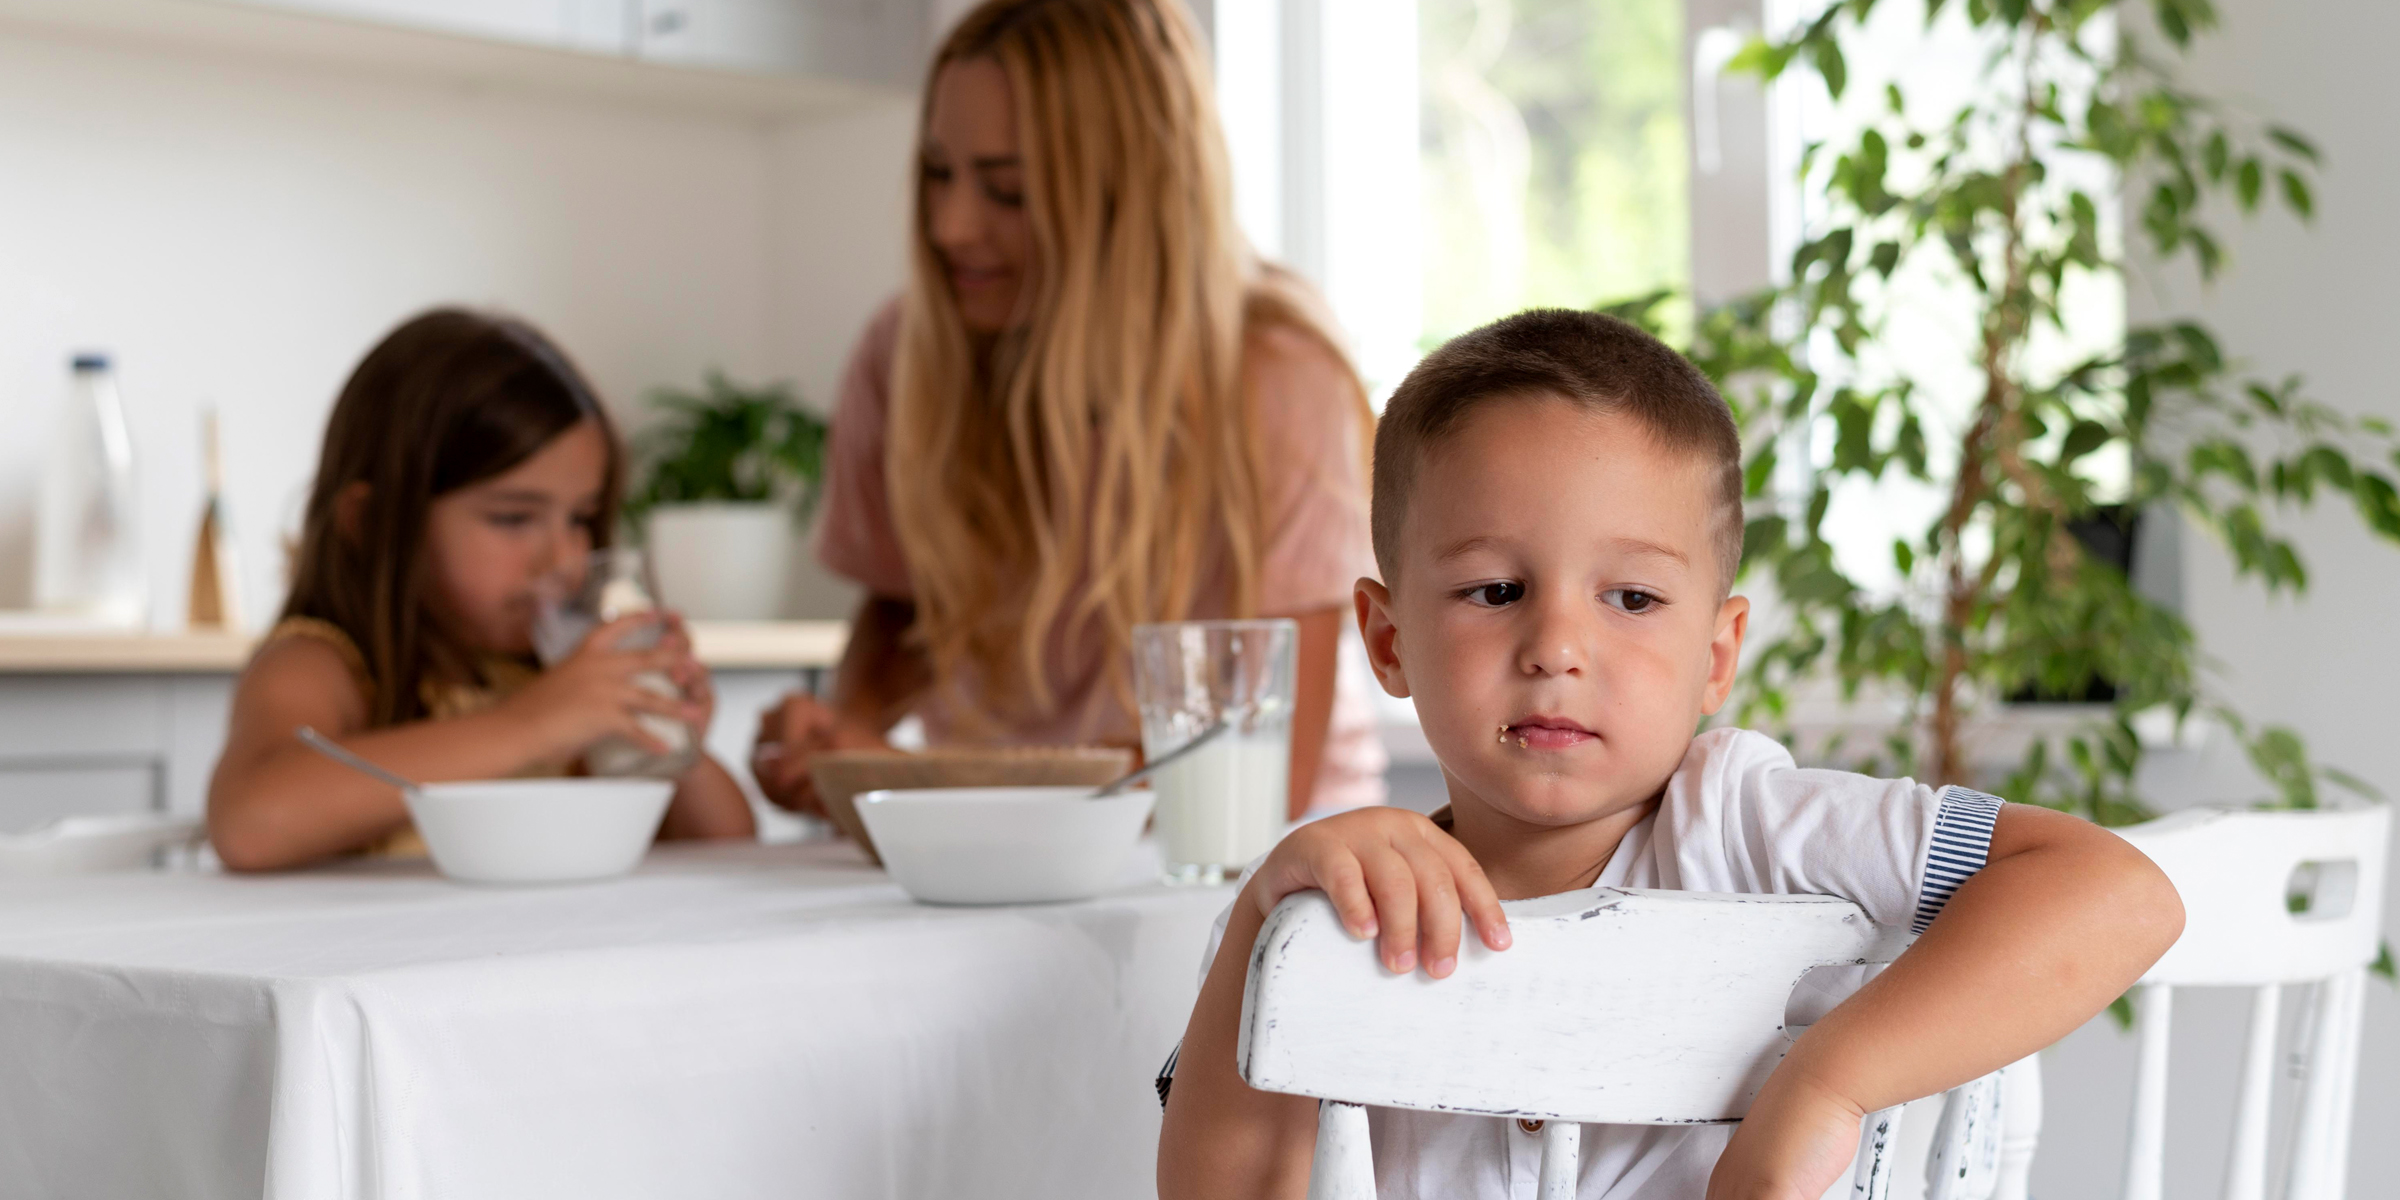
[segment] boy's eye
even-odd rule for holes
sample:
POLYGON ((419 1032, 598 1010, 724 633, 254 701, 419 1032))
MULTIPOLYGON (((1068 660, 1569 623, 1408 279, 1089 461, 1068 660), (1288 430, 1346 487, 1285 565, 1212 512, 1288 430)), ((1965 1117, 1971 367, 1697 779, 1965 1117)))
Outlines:
POLYGON ((501 528, 512 529, 525 527, 535 520, 535 514, 527 512, 499 511, 487 513, 485 518, 488 523, 501 528))
POLYGON ((1465 597, 1470 603, 1487 607, 1500 607, 1512 604, 1523 597, 1524 585, 1513 581, 1499 581, 1477 585, 1466 591, 1465 597))
POLYGON ((1650 593, 1636 589, 1612 589, 1601 594, 1604 602, 1628 614, 1639 614, 1663 605, 1664 601, 1650 593))
POLYGON ((988 184, 984 188, 985 195, 993 203, 1005 208, 1020 208, 1025 200, 1021 189, 1012 190, 988 184))

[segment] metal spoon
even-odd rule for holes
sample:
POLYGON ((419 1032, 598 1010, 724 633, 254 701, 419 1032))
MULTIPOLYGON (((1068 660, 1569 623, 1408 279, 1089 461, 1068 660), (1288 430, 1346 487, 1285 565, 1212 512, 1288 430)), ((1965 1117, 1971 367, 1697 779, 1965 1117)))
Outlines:
POLYGON ((311 748, 343 764, 395 787, 407 794, 421 791, 420 785, 363 758, 325 737, 309 726, 303 725, 297 731, 298 738, 311 748))
POLYGON ((1233 726, 1227 719, 1219 719, 1188 741, 1139 768, 1100 787, 1089 797, 1095 799, 1114 795, 1145 779, 1167 766, 1188 755, 1206 743, 1228 731, 1233 726))

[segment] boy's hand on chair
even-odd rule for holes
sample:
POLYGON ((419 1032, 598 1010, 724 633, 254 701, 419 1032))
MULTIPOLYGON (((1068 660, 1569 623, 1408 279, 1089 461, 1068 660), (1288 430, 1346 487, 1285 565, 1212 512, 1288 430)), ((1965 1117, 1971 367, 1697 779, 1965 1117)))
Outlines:
POLYGON ((1336 814, 1299 827, 1279 842, 1249 885, 1262 916, 1290 893, 1312 889, 1324 891, 1353 937, 1378 939, 1378 956, 1387 969, 1404 975, 1422 963, 1429 977, 1444 978, 1456 968, 1462 930, 1462 908, 1487 946, 1505 950, 1512 940, 1495 892, 1479 866, 1461 844, 1421 814, 1402 809, 1377 807, 1336 814))
POLYGON ((688 646, 680 650, 667 638, 648 650, 618 649, 621 640, 658 619, 648 612, 616 619, 595 629, 572 655, 546 670, 502 704, 502 710, 517 716, 530 730, 540 758, 576 755, 606 737, 621 736, 657 754, 670 749, 642 728, 637 719, 641 714, 655 714, 696 724, 707 715, 705 709, 684 697, 660 695, 643 686, 636 677, 648 671, 674 675, 679 659, 689 660, 688 646))
POLYGON ((1707 1190, 1707 1200, 1820 1200, 1849 1169, 1859 1148, 1863 1112, 1847 1099, 1798 1073, 1779 1069, 1765 1084, 1716 1165, 1707 1190))

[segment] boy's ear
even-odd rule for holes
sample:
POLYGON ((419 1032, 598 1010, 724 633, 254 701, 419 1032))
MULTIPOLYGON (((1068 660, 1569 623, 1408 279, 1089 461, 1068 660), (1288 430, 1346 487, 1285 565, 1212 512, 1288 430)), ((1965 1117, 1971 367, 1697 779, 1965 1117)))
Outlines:
POLYGON ((1360 630, 1370 664, 1384 691, 1396 698, 1407 698, 1410 694, 1400 656, 1399 632, 1390 613, 1391 596, 1384 584, 1371 578, 1361 578, 1355 586, 1354 599, 1360 630))
POLYGON ((1746 631, 1751 603, 1743 596, 1729 596, 1721 606, 1709 650, 1710 660, 1707 686, 1704 692, 1702 713, 1713 715, 1724 705, 1736 680, 1741 647, 1746 631))
POLYGON ((336 497, 334 514, 336 529, 345 539, 356 540, 360 535, 364 518, 364 510, 371 492, 370 484, 362 480, 345 484, 336 497))

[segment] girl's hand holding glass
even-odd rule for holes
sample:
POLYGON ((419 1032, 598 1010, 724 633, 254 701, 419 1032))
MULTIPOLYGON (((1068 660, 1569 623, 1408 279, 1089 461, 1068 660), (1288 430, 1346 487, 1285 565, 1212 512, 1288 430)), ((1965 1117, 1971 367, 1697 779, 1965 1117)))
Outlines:
MULTIPOLYGON (((554 669, 585 648, 596 630, 629 621, 633 623, 608 644, 621 652, 669 648, 670 656, 634 673, 631 682, 660 698, 688 703, 692 680, 700 671, 679 618, 656 604, 658 589, 648 558, 638 550, 619 547, 592 551, 582 563, 573 562, 536 586, 536 615, 531 637, 538 654, 554 669)), ((594 775, 678 778, 697 761, 699 740, 707 727, 659 710, 637 710, 632 714, 642 737, 604 737, 581 748, 586 769, 594 775)))
POLYGON ((690 750, 690 738, 679 748, 660 736, 653 722, 660 718, 683 726, 704 728, 714 706, 703 669, 696 663, 678 622, 670 622, 665 637, 658 634, 659 614, 644 612, 619 618, 593 629, 569 656, 555 663, 500 707, 523 721, 546 758, 571 758, 612 739, 623 739, 650 755, 665 756, 690 750), (660 675, 681 685, 676 694, 662 694, 642 678, 660 675), (695 700, 688 681, 697 678, 701 684, 700 698, 695 700), (654 638, 653 644, 637 649, 626 646, 654 638))

